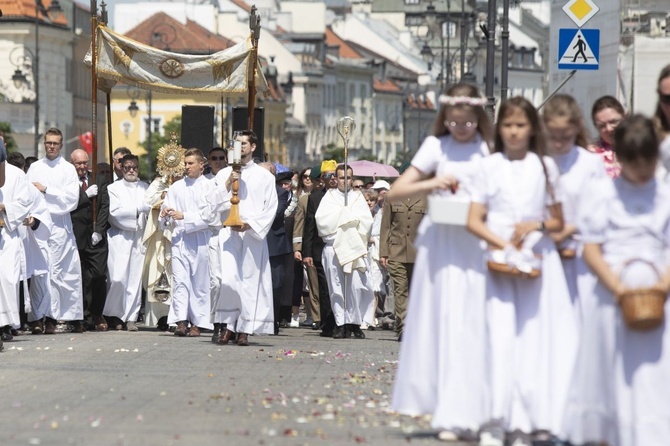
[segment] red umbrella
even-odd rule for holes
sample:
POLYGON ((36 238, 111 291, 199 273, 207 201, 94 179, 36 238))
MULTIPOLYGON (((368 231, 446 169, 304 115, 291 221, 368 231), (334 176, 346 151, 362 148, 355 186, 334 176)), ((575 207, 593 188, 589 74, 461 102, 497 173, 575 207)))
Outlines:
POLYGON ((365 177, 399 177, 399 172, 392 166, 366 160, 351 161, 349 165, 353 170, 354 176, 365 177))

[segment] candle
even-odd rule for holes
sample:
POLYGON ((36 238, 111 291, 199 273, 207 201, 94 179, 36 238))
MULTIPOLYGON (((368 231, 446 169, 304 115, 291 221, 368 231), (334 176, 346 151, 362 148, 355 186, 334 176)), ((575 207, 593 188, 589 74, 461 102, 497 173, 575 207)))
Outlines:
POLYGON ((234 157, 237 162, 241 161, 241 145, 242 147, 241 141, 236 140, 234 143, 234 157))
POLYGON ((228 164, 230 165, 234 163, 234 152, 231 148, 229 151, 228 149, 227 156, 228 164))

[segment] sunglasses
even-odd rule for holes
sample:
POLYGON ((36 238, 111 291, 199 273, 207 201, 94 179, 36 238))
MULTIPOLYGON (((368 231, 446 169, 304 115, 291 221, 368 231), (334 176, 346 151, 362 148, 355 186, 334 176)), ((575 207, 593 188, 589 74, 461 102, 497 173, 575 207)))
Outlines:
POLYGON ((311 176, 309 175, 304 175, 301 177, 305 180, 310 179, 311 181, 311 176))
POLYGON ((659 101, 664 104, 670 104, 670 94, 661 94, 659 91, 658 95, 659 101))
POLYGON ((226 157, 224 156, 210 156, 210 158, 208 159, 215 161, 221 161, 226 159, 226 157))
POLYGON ((364 185, 354 185, 353 188, 356 189, 363 189, 364 187, 364 185))
POLYGON ((324 174, 323 177, 324 179, 328 179, 328 180, 336 176, 335 175, 334 173, 330 173, 328 174, 324 174))
POLYGON ((126 165, 128 166, 123 166, 123 170, 127 172, 134 170, 134 171, 138 171, 140 167, 136 166, 126 165))

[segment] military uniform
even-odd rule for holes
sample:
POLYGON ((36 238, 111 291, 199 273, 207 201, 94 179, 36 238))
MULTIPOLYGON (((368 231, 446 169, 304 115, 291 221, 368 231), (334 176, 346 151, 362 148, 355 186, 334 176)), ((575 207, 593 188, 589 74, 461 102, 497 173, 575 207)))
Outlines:
POLYGON ((388 261, 387 270, 393 282, 394 288, 396 328, 397 335, 402 336, 407 309, 408 294, 416 253, 414 243, 419 225, 427 211, 427 198, 412 198, 392 203, 386 200, 383 209, 380 239, 380 258, 386 257, 388 261))

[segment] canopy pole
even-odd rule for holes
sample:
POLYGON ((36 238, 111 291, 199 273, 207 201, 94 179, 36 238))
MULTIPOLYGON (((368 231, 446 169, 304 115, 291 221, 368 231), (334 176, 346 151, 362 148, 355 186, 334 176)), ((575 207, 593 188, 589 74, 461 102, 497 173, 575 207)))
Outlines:
MULTIPOLYGON (((98 24, 97 9, 97 0, 90 0, 91 28, 91 56, 92 96, 91 131, 92 135, 91 152, 91 183, 96 185, 97 163, 97 105, 98 100, 97 95, 97 41, 96 37, 98 24)), ((92 220, 94 226, 97 221, 97 196, 92 197, 92 220)), ((104 0, 102 4, 104 14, 106 13, 104 0)))
POLYGON ((255 77, 257 66, 257 53, 261 27, 260 24, 261 20, 259 15, 257 13, 257 9, 255 5, 253 5, 250 14, 250 18, 249 25, 251 33, 252 44, 251 57, 251 68, 248 83, 248 129, 253 131, 254 127, 254 115, 256 94, 255 77))

